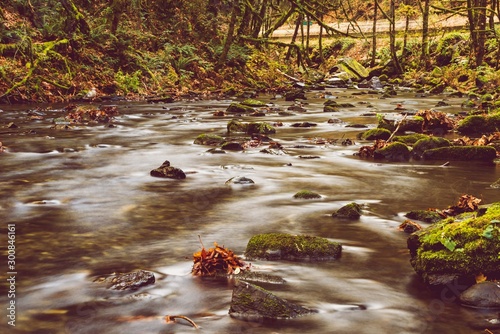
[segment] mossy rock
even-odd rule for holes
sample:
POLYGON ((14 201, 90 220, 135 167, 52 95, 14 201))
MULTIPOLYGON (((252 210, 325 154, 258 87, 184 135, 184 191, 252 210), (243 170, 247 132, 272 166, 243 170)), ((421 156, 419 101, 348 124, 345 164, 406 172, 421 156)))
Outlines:
POLYGON ((297 199, 317 199, 321 198, 321 195, 315 192, 314 192, 307 190, 302 190, 298 192, 293 196, 293 197, 297 199))
POLYGON ((492 280, 500 278, 500 201, 491 205, 483 215, 463 220, 456 220, 448 218, 420 231, 414 233, 407 239, 411 257, 410 262, 417 274, 427 283, 431 285, 439 285, 451 283, 455 280, 474 282, 474 277, 480 273, 492 280))
POLYGON ((435 223, 443 219, 443 218, 438 212, 429 210, 413 210, 409 212, 404 216, 410 219, 417 220, 429 223, 435 223))
POLYGON ((255 108, 256 107, 262 107, 266 106, 266 103, 255 99, 247 99, 243 101, 242 100, 241 104, 247 106, 255 108))
POLYGON ((362 213, 362 209, 361 205, 358 204, 353 202, 346 205, 342 207, 336 211, 332 214, 332 217, 348 219, 359 219, 362 213))
POLYGON ((252 237, 249 241, 246 248, 245 255, 248 259, 255 259, 278 260, 282 259, 289 260, 328 260, 340 257, 342 248, 341 244, 337 242, 332 242, 324 238, 304 235, 293 235, 281 233, 268 233, 266 234, 259 234, 252 237))
POLYGON ((333 105, 325 105, 323 109, 323 112, 337 112, 339 111, 338 107, 337 107, 333 105))
POLYGON ((366 140, 375 140, 379 139, 386 140, 391 136, 391 132, 389 130, 382 128, 374 128, 361 133, 360 138, 366 140))
POLYGON ((248 123, 241 122, 236 120, 232 120, 228 122, 227 127, 227 132, 230 133, 235 133, 233 132, 239 133, 239 132, 243 133, 247 133, 248 127, 248 123))
POLYGON ((272 134, 276 133, 276 128, 269 123, 265 122, 253 122, 248 124, 247 133, 248 134, 272 134))
POLYGON ((427 150, 435 148, 444 147, 448 147, 452 146, 452 143, 448 140, 444 138, 440 137, 436 137, 430 136, 429 137, 420 139, 413 145, 413 149, 412 154, 419 157, 427 150))
POLYGON ((291 101, 300 100, 298 99, 306 100, 306 98, 304 90, 300 89, 296 89, 285 93, 285 101, 291 101))
POLYGON ((214 134, 201 134, 195 138, 194 143, 194 144, 216 146, 221 144, 226 140, 222 137, 214 134))
POLYGON ((424 134, 419 133, 415 133, 415 134, 406 135, 394 136, 393 139, 394 142, 400 142, 407 145, 412 146, 418 141, 421 139, 429 138, 429 136, 424 134))
POLYGON ((337 67, 343 72, 346 72, 351 79, 360 80, 367 78, 370 74, 368 70, 362 65, 358 62, 352 58, 348 57, 346 57, 339 60, 336 66, 337 67))
POLYGON ((374 159, 385 159, 391 161, 405 161, 409 160, 410 156, 410 150, 408 146, 402 143, 398 142, 394 142, 380 149, 374 151, 374 159))
POLYGON ((493 161, 496 157, 496 151, 493 147, 489 146, 454 146, 452 147, 444 147, 427 150, 422 155, 423 159, 428 160, 454 160, 473 161, 471 160, 480 161, 493 161))
POLYGON ((253 321, 260 322, 264 319, 290 319, 316 312, 315 310, 311 310, 278 297, 270 292, 256 285, 247 282, 237 281, 234 287, 229 312, 230 316, 236 318, 248 321, 253 321))
POLYGON ((237 142, 226 142, 222 144, 221 148, 222 150, 235 151, 243 151, 244 149, 241 143, 237 142))
POLYGON ((459 123, 457 127, 457 131, 461 134, 471 136, 476 136, 484 134, 488 134, 492 133, 496 131, 500 128, 500 113, 495 113, 487 116, 481 115, 472 115, 465 118, 459 123))
POLYGON ((255 109, 249 106, 244 105, 239 103, 232 103, 226 110, 226 112, 231 113, 251 113, 255 111, 255 109))

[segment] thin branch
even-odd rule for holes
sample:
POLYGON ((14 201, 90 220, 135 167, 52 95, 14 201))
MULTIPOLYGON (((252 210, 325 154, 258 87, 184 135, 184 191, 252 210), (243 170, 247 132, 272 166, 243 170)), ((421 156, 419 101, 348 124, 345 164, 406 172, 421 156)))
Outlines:
POLYGON ((164 318, 167 323, 175 322, 175 319, 183 319, 190 323, 195 329, 199 329, 200 327, 192 320, 185 316, 181 315, 177 315, 169 316, 171 315, 166 315, 164 318))

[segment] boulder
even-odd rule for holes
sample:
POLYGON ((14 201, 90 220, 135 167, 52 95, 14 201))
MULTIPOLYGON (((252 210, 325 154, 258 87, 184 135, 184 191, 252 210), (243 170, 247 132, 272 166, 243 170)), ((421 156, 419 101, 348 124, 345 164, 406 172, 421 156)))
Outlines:
POLYGON ((102 276, 95 279, 94 282, 102 283, 106 283, 108 284, 107 288, 114 290, 136 290, 142 287, 154 284, 155 282, 155 277, 152 272, 141 270, 139 270, 134 272, 113 274, 106 276, 102 276))
POLYGON ((385 159, 391 161, 405 161, 409 160, 410 156, 410 149, 405 144, 398 142, 394 142, 380 149, 375 150, 374 155, 374 159, 385 159))
POLYGON ((420 158, 425 151, 431 149, 442 147, 448 147, 452 146, 452 143, 448 140, 442 137, 438 137, 431 136, 424 138, 423 138, 417 141, 413 146, 412 155, 416 157, 420 158))
POLYGON ((489 281, 485 281, 480 283, 479 283, 472 286, 465 291, 461 293, 459 300, 463 305, 472 307, 481 308, 491 308, 500 309, 500 283, 489 281))
POLYGON ((262 107, 266 106, 266 103, 255 99, 247 99, 240 103, 243 104, 241 105, 252 107, 262 107))
POLYGON ((443 215, 442 217, 438 212, 431 210, 413 210, 408 212, 405 216, 407 218, 421 221, 429 223, 435 223, 443 219, 443 215))
POLYGON ((265 319, 287 319, 294 318, 305 315, 317 312, 290 302, 278 297, 270 292, 256 285, 247 282, 237 281, 234 287, 229 312, 229 316, 248 321, 261 321, 265 319))
POLYGON ((255 109, 249 106, 238 103, 231 103, 229 107, 226 110, 226 112, 231 113, 251 113, 255 111, 255 109))
POLYGON ((150 172, 150 175, 154 177, 168 178, 177 179, 185 179, 186 177, 185 173, 181 170, 181 169, 170 166, 170 162, 169 161, 165 161, 160 167, 155 169, 150 172))
POLYGON ((330 70, 330 73, 341 72, 346 73, 349 79, 360 80, 367 78, 370 74, 368 70, 362 65, 358 62, 352 58, 348 57, 339 60, 335 66, 330 70))
POLYGON ((241 143, 230 141, 232 142, 227 142, 223 144, 222 144, 221 148, 222 150, 235 151, 243 151, 244 149, 241 143))
POLYGON ((341 256, 342 245, 337 242, 331 242, 325 238, 303 235, 293 235, 282 233, 267 233, 253 236, 249 241, 246 248, 245 255, 248 259, 284 260, 329 260, 337 258, 341 256))
POLYGON ((465 282, 470 285, 475 282, 475 277, 479 272, 491 279, 500 279, 500 241, 500 201, 489 206, 484 214, 470 217, 465 219, 449 218, 439 221, 431 226, 410 235, 407 241, 408 248, 410 252, 410 262, 415 271, 425 283, 431 286, 439 286, 455 282, 465 282))
POLYGON ((336 211, 332 214, 332 217, 348 219, 359 219, 361 215, 362 211, 361 205, 358 204, 353 202, 346 205, 342 207, 336 211))
POLYGON ((315 192, 314 192, 307 190, 301 190, 294 195, 293 198, 298 199, 317 199, 321 198, 321 195, 315 192))
POLYGON ((361 133, 360 138, 364 140, 375 140, 379 139, 386 140, 391 136, 391 132, 389 130, 381 128, 374 128, 361 133))
POLYGON ((245 185, 254 184, 255 182, 251 179, 244 177, 234 177, 232 178, 231 178, 225 182, 226 185, 235 184, 241 184, 245 185))
POLYGON ((493 161, 496 157, 496 151, 493 147, 489 146, 455 146, 451 147, 443 147, 432 149, 427 150, 423 153, 422 158, 426 160, 455 160, 470 161, 474 160, 479 161, 493 161))
POLYGON ((195 138, 194 143, 194 144, 216 146, 222 144, 225 140, 224 138, 218 135, 212 134, 200 134, 195 138))
POLYGON ((469 136, 475 136, 484 134, 488 134, 496 131, 496 129, 500 128, 500 113, 485 116, 481 115, 472 115, 465 118, 459 123, 457 127, 457 131, 461 134, 469 136))
POLYGON ((305 92, 301 89, 296 89, 285 93, 285 101, 294 101, 300 99, 304 100, 306 99, 305 92))
POLYGON ((270 124, 266 122, 256 122, 246 123, 234 120, 230 120, 227 125, 227 129, 228 133, 232 133, 237 132, 245 133, 250 135, 255 134, 272 134, 276 133, 276 129, 270 124))

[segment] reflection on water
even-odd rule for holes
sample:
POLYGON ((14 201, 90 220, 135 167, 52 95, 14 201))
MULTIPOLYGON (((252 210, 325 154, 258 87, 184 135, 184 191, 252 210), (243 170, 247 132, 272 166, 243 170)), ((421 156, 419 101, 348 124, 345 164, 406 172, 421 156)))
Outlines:
MULTIPOLYGON (((5 107, 0 115, 3 124, 15 121, 19 129, 2 129, 0 140, 9 150, 0 155, 0 213, 3 223, 16 223, 17 279, 17 333, 185 333, 194 331, 187 323, 166 324, 162 316, 180 314, 188 316, 209 333, 471 333, 470 324, 487 314, 457 306, 453 297, 437 298, 426 291, 414 276, 406 249, 406 236, 397 230, 403 213, 413 209, 444 208, 453 204, 463 192, 482 198, 485 203, 500 200, 498 190, 488 188, 500 175, 496 165, 453 163, 448 167, 441 167, 441 162, 384 163, 360 160, 352 155, 362 145, 314 144, 312 138, 354 139, 360 130, 344 127, 348 122, 375 126, 376 116, 360 116, 368 112, 393 113, 394 104, 402 101, 416 109, 432 108, 437 100, 412 100, 410 96, 381 100, 374 95, 354 96, 338 91, 339 101, 353 102, 357 107, 335 113, 323 113, 321 99, 311 96, 305 112, 285 117, 271 111, 265 117, 241 117, 245 121, 284 122, 272 138, 284 145, 288 154, 272 155, 261 153, 259 148, 224 154, 209 154, 206 147, 193 144, 194 138, 203 132, 224 135, 229 117, 213 117, 212 112, 224 109, 231 101, 188 102, 162 105, 132 103, 118 106, 120 113, 113 128, 100 125, 80 126, 70 130, 51 130, 51 120, 63 114, 57 109, 45 111, 45 120, 29 121, 24 106, 5 107), (208 248, 215 240, 241 255, 251 235, 265 232, 282 232, 322 236, 345 244, 342 259, 326 263, 254 262, 253 268, 285 277, 287 284, 263 286, 280 296, 317 310, 317 314, 290 321, 249 323, 229 318, 228 312, 233 282, 206 280, 190 276, 192 253, 200 249, 198 234, 208 248), (108 291, 92 280, 97 275, 135 270, 144 269, 155 272, 156 284, 133 293, 108 291), (356 222, 336 220, 330 216, 333 211, 352 200, 365 205, 365 214, 356 222), (185 180, 155 179, 148 174, 165 160, 188 173, 185 180), (303 188, 321 193, 321 200, 298 201, 292 195, 303 188), (236 176, 245 176, 255 181, 254 185, 225 185, 226 180, 236 176), (291 124, 305 121, 318 123, 314 128, 293 128, 291 124), (300 159, 300 155, 318 155, 320 159, 300 159), (343 123, 329 124, 329 118, 339 118, 343 123)), ((274 100, 284 111, 290 103, 274 100)), ((450 100, 451 108, 457 108, 462 101, 450 100)), ((6 292, 0 296, 1 305, 7 305, 6 292)), ((0 328, 11 330, 3 320, 0 328)), ((3 231, 2 243, 7 239, 3 231)))

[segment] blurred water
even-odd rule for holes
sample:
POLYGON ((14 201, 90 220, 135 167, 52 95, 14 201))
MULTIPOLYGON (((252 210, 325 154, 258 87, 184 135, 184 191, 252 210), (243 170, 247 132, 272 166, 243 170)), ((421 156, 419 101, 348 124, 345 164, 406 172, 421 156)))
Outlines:
MULTIPOLYGON (((348 91, 332 91, 341 101, 354 103, 357 107, 324 114, 319 93, 309 93, 305 112, 281 117, 275 109, 260 117, 235 117, 244 121, 283 122, 272 138, 284 146, 287 154, 275 155, 260 153, 262 147, 224 154, 208 154, 209 147, 192 144, 198 134, 207 133, 225 135, 227 122, 233 117, 214 117, 212 112, 225 109, 231 101, 190 101, 164 105, 136 103, 120 104, 114 129, 103 125, 79 126, 70 130, 51 130, 52 119, 65 115, 58 105, 43 110, 44 120, 28 120, 30 106, 1 106, 0 119, 2 124, 17 123, 18 129, 1 128, 0 140, 8 150, 0 155, 0 215, 2 223, 2 244, 7 241, 6 223, 16 223, 17 314, 16 333, 189 333, 195 331, 184 321, 167 325, 162 316, 180 314, 190 317, 207 333, 457 333, 483 332, 470 324, 489 315, 455 305, 455 295, 434 296, 427 292, 415 276, 406 249, 406 235, 398 230, 404 213, 412 209, 444 208, 455 203, 460 195, 467 193, 483 199, 484 203, 500 201, 499 191, 488 186, 500 177, 498 166, 478 163, 453 163, 448 167, 441 167, 442 162, 389 163, 361 160, 352 155, 366 142, 359 142, 355 135, 362 130, 345 127, 349 122, 375 127, 376 116, 361 116, 367 112, 394 113, 395 104, 402 103, 416 109, 430 109, 442 98, 416 99, 410 94, 382 100, 375 95, 354 96, 348 91), (233 282, 206 280, 190 276, 192 254, 200 249, 199 235, 208 249, 214 241, 242 255, 251 236, 263 232, 281 232, 316 235, 342 242, 345 248, 341 259, 328 263, 252 262, 253 268, 285 277, 287 284, 280 286, 264 285, 279 296, 318 310, 317 314, 287 321, 249 323, 230 318, 228 314, 233 282), (135 294, 108 291, 92 281, 98 275, 138 269, 153 270, 158 283, 135 294), (332 219, 331 212, 352 201, 365 205, 365 213, 358 222, 332 219), (156 179, 149 176, 149 171, 161 165, 165 159, 188 174, 185 180, 156 179), (301 201, 293 199, 293 195, 304 188, 322 194, 322 200, 301 201), (254 179, 255 185, 225 185, 226 181, 236 175, 254 179), (304 121, 318 123, 314 128, 293 128, 291 124, 304 121), (344 138, 354 139, 355 146, 339 145, 344 138), (332 144, 314 144, 315 137, 328 139, 332 144), (320 159, 300 159, 301 155, 318 155, 320 159), (330 118, 340 118, 340 124, 327 123, 330 118)), ((449 99, 445 112, 458 112, 461 100, 449 99)), ((261 96, 284 111, 292 103, 261 96)), ((0 330, 14 331, 3 319, 0 330)), ((1 293, 0 305, 7 305, 7 293, 1 293)))

